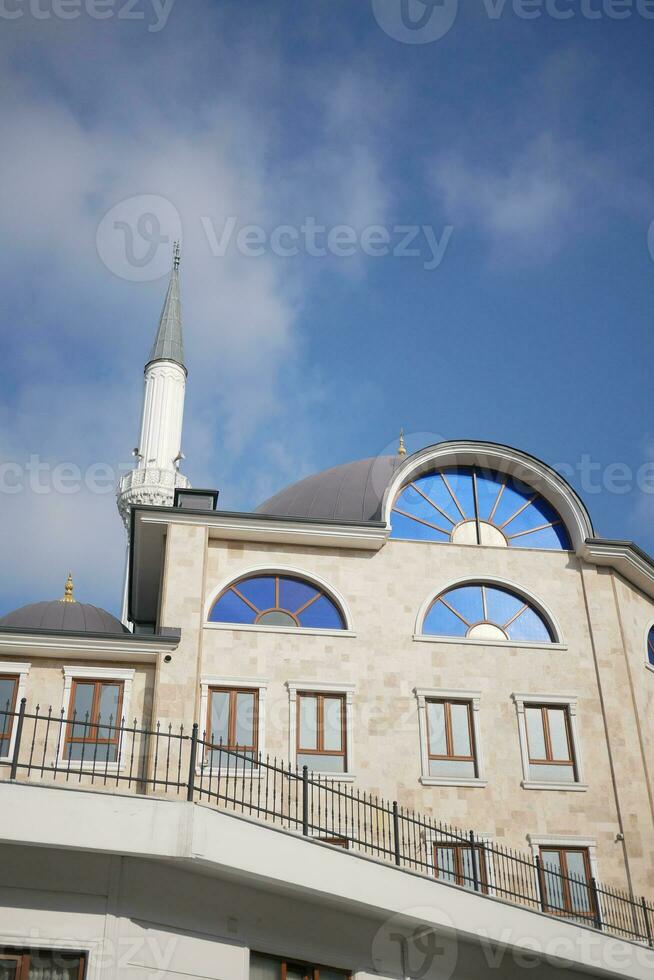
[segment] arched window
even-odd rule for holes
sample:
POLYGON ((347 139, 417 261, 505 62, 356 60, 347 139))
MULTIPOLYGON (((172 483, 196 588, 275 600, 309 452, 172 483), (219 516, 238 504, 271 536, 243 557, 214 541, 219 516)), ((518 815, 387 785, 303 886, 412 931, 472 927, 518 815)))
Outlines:
POLYGON ((561 550, 571 549, 570 538, 559 514, 538 492, 507 475, 483 470, 477 467, 445 468, 417 478, 401 490, 394 503, 392 514, 392 538, 449 541, 454 543, 561 550))
POLYGON ((223 623, 337 630, 345 629, 343 615, 332 599, 321 589, 309 581, 286 575, 262 574, 243 578, 230 586, 218 597, 210 612, 209 621, 223 623))
POLYGON ((647 658, 650 665, 654 667, 654 626, 652 626, 649 631, 648 635, 647 644, 647 658))
POLYGON ((433 601, 424 619, 422 632, 427 635, 494 640, 508 640, 534 642, 554 642, 553 632, 541 614, 521 596, 505 588, 493 584, 472 583, 450 588, 433 601))

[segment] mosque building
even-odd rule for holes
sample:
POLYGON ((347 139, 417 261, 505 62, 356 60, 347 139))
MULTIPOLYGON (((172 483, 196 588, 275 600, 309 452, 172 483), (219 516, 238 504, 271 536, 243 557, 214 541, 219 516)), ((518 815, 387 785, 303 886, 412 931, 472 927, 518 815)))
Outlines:
POLYGON ((493 976, 646 977, 654 970, 654 561, 635 544, 598 537, 582 499, 554 469, 524 451, 497 444, 464 440, 438 443, 408 454, 401 437, 396 454, 354 460, 299 481, 246 513, 221 510, 216 489, 193 489, 182 471, 182 431, 186 382, 180 296, 180 258, 177 250, 158 330, 146 367, 143 407, 134 469, 120 480, 117 503, 129 540, 122 620, 77 598, 70 576, 61 599, 36 602, 0 617, 0 978, 213 978, 217 980, 354 980, 493 976))

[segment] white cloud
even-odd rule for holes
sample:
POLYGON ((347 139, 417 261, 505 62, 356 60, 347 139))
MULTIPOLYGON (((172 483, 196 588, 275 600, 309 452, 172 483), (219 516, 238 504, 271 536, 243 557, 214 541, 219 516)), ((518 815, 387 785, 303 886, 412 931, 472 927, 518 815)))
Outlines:
POLYGON ((600 80, 593 57, 575 48, 554 48, 521 81, 520 91, 512 101, 495 102, 493 115, 460 126, 454 139, 456 149, 433 154, 427 172, 433 191, 444 208, 446 219, 458 227, 478 230, 488 245, 493 264, 539 263, 550 258, 583 235, 591 235, 612 213, 639 221, 654 207, 651 189, 625 166, 623 150, 616 138, 617 126, 610 110, 596 121, 589 138, 588 106, 595 105, 600 80))
POLYGON ((476 225, 488 238, 496 254, 503 248, 508 249, 512 258, 519 252, 525 260, 538 261, 558 248, 574 224, 576 210, 588 195, 594 192, 601 177, 598 167, 590 160, 582 156, 575 147, 563 143, 550 134, 543 134, 513 158, 509 165, 491 167, 469 163, 457 156, 443 157, 435 162, 431 173, 434 189, 442 198, 447 219, 459 224, 476 225))
MULTIPOLYGON (((333 223, 384 223, 389 198, 373 123, 352 129, 365 97, 377 92, 373 114, 378 122, 387 110, 369 69, 324 75, 318 87, 310 70, 296 79, 314 108, 310 139, 289 148, 280 138, 286 105, 275 45, 265 23, 245 25, 235 40, 227 35, 214 5, 197 0, 193 13, 172 23, 154 40, 119 33, 125 25, 19 22, 15 32, 9 24, 0 41, 0 78, 6 107, 0 123, 4 175, 0 187, 0 234, 14 245, 0 272, 0 287, 11 302, 10 383, 0 398, 0 453, 4 460, 23 461, 33 452, 56 461, 126 463, 137 438, 141 367, 151 344, 166 283, 126 284, 105 268, 95 252, 95 232, 104 213, 119 201, 138 194, 161 194, 180 212, 184 233, 182 299, 190 377, 185 433, 186 470, 196 483, 211 480, 235 494, 265 492, 293 470, 310 466, 312 439, 302 412, 325 396, 325 387, 303 363, 302 303, 321 267, 317 260, 290 262, 267 255, 254 260, 231 250, 222 259, 212 255, 200 220, 207 215, 219 230, 228 215, 269 228, 313 215, 333 223), (255 438, 272 425, 278 435, 264 456, 268 477, 258 477, 255 438), (293 440, 294 467, 290 467, 278 432, 293 440)), ((2 497, 6 542, 14 556, 7 593, 22 591, 36 600, 51 594, 71 564, 84 582, 83 597, 119 605, 123 539, 112 498, 84 491, 74 496, 23 494, 2 497)))

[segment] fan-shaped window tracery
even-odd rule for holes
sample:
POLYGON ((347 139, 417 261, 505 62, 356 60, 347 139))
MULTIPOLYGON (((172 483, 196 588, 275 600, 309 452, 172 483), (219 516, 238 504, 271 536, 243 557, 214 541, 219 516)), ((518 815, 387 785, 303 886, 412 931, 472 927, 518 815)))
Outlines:
POLYGON ((571 549, 570 538, 561 517, 552 505, 538 492, 505 474, 483 470, 477 467, 446 468, 417 478, 400 490, 392 510, 392 537, 457 543, 559 550, 571 549))
POLYGON ((422 630, 425 635, 493 640, 508 640, 527 642, 554 642, 553 632, 543 616, 524 598, 508 589, 493 584, 472 583, 451 588, 436 598, 425 615, 422 630))
POLYGON ((346 628, 343 615, 335 603, 320 587, 309 581, 296 577, 284 575, 265 574, 246 577, 232 584, 218 597, 210 612, 209 621, 241 625, 255 625, 340 630, 346 628))

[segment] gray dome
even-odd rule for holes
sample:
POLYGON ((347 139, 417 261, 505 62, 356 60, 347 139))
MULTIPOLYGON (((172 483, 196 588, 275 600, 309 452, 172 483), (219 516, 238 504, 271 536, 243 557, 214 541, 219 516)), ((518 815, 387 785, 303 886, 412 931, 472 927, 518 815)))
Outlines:
POLYGON ((124 634, 129 632, 118 619, 106 611, 93 605, 77 602, 43 601, 21 607, 0 618, 0 629, 31 629, 52 632, 81 633, 101 633, 124 634))
POLYGON ((405 457, 388 455, 359 460, 341 465, 310 476, 284 489, 260 505, 256 512, 261 514, 319 520, 364 522, 381 520, 381 505, 385 491, 396 470, 402 463, 405 457))

